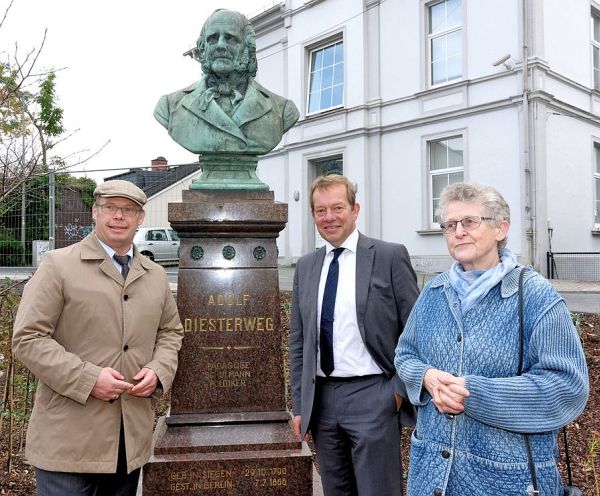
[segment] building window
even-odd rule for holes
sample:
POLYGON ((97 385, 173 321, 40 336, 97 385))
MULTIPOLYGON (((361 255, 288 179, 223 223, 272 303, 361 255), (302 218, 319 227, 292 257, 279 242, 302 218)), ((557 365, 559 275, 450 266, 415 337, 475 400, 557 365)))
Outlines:
POLYGON ((343 105, 344 89, 344 64, 343 41, 339 41, 329 45, 310 51, 310 73, 308 103, 307 113, 310 114, 341 106, 343 105))
POLYGON ((333 174, 338 174, 343 175, 343 157, 340 155, 329 157, 316 159, 311 161, 312 166, 313 164, 314 170, 314 178, 321 176, 333 174))
POLYGON ((595 159, 594 178, 594 189, 595 193, 594 210, 594 221, 596 228, 600 228, 600 143, 595 143, 594 146, 595 159))
POLYGON ((431 141, 428 142, 428 153, 429 189, 431 196, 430 207, 431 205, 431 212, 430 219, 432 226, 438 226, 438 220, 435 216, 442 189, 450 184, 463 181, 464 175, 463 142, 463 137, 459 135, 431 141))
POLYGON ((430 84, 435 85, 462 78, 462 0, 444 0, 428 5, 428 46, 430 77, 430 84))
MULTIPOLYGON (((344 171, 343 162, 343 155, 333 155, 335 156, 321 157, 309 161, 312 171, 312 176, 315 180, 318 177, 333 174, 338 174, 343 175, 344 171)), ((325 245, 325 240, 321 237, 315 224, 311 223, 312 234, 309 234, 309 240, 314 235, 314 248, 317 249, 325 245)))
POLYGON ((592 43, 593 65, 593 79, 594 89, 600 90, 600 14, 592 10, 591 21, 591 35, 592 43))

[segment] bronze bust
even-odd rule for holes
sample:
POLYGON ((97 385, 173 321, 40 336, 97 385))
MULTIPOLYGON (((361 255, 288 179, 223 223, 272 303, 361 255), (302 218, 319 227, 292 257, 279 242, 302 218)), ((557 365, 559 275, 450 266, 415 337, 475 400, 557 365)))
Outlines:
POLYGON ((283 134, 295 124, 299 117, 298 109, 292 101, 268 91, 254 80, 257 70, 255 31, 247 18, 239 12, 220 9, 207 18, 197 42, 197 47, 204 77, 189 87, 161 97, 154 111, 154 116, 168 131, 170 136, 179 144, 193 153, 203 154, 225 153, 229 154, 262 155, 272 150, 279 142, 283 134))

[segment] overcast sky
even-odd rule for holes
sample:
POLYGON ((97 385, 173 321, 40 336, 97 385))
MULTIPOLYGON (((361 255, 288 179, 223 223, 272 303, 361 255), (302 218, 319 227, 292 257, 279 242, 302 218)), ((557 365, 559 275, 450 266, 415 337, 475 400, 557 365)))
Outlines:
MULTIPOLYGON (((239 11, 251 17, 276 3, 271 0, 111 0, 95 1, 69 0, 15 0, 0 34, 0 50, 13 52, 16 41, 22 54, 40 45, 46 27, 47 37, 38 68, 65 68, 57 73, 57 92, 60 106, 64 109, 64 124, 68 131, 80 130, 59 149, 62 155, 81 150, 89 150, 79 155, 84 158, 110 140, 102 152, 77 170, 111 169, 149 166, 152 159, 162 154, 171 164, 190 163, 198 158, 172 141, 167 132, 153 117, 153 109, 160 96, 184 87, 199 79, 201 74, 199 63, 181 54, 194 46, 204 21, 217 8, 228 8, 239 11)), ((96 181, 114 172, 90 173, 96 181)), ((5 9, 9 0, 0 0, 1 14, 5 9)))

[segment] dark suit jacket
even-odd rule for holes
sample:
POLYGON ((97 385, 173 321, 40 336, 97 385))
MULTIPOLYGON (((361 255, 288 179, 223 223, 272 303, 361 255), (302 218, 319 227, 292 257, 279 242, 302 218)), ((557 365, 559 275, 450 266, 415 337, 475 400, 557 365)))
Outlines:
MULTIPOLYGON (((415 414, 408 400, 405 387, 396 374, 393 361, 397 343, 419 291, 407 250, 403 245, 372 239, 359 234, 356 257, 356 305, 357 319, 362 339, 373 359, 390 379, 394 381, 394 391, 404 398, 401 416, 402 423, 413 425, 415 414)), ((298 260, 294 276, 290 346, 292 405, 294 414, 302 416, 302 436, 308 431, 313 405, 317 365, 318 333, 317 317, 319 280, 326 251, 324 247, 298 260)))
POLYGON ((269 152, 278 144, 282 136, 298 120, 299 112, 292 101, 267 90, 250 78, 244 97, 231 117, 225 113, 214 99, 207 98, 207 88, 204 79, 187 88, 161 97, 155 108, 154 116, 168 131, 170 136, 179 144, 193 153, 210 153, 223 152, 261 155, 269 152))

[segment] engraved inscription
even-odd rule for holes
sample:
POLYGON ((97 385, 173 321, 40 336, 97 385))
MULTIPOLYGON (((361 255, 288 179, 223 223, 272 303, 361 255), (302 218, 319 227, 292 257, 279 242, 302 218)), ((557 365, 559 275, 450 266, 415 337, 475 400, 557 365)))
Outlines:
POLYGON ((247 386, 247 380, 252 379, 252 373, 250 367, 250 362, 246 361, 232 361, 230 362, 208 362, 207 367, 208 371, 204 374, 206 379, 208 380, 212 387, 225 388, 242 388, 247 386))
POLYGON ((251 488, 284 488, 288 486, 288 478, 293 476, 292 470, 285 466, 266 466, 258 465, 241 467, 237 469, 195 469, 172 471, 168 476, 166 481, 170 489, 170 493, 196 492, 220 494, 222 489, 235 489, 239 491, 251 488))
POLYGON ((250 294, 245 294, 228 293, 224 294, 209 294, 207 300, 207 304, 210 306, 240 306, 247 305, 250 300, 250 294))
POLYGON ((188 470, 171 472, 169 476, 170 491, 175 493, 193 490, 201 490, 205 491, 213 489, 231 489, 237 486, 233 477, 233 471, 225 469, 217 470, 205 469, 207 470, 188 470))
POLYGON ((250 467, 244 469, 244 476, 250 479, 254 487, 278 487, 287 486, 287 474, 288 472, 287 467, 258 467, 254 468, 250 467))
MULTIPOLYGON (((184 317, 184 328, 186 332, 231 332, 274 331, 274 321, 272 317, 260 316, 240 315, 242 316, 207 317, 199 316, 188 316, 184 317)), ((206 305, 209 307, 243 307, 249 305, 251 298, 249 294, 245 293, 211 293, 206 298, 206 305)))
POLYGON ((196 317, 184 317, 184 328, 185 332, 251 332, 274 331, 274 321, 272 317, 242 316, 244 317, 218 317, 214 318, 196 317))

